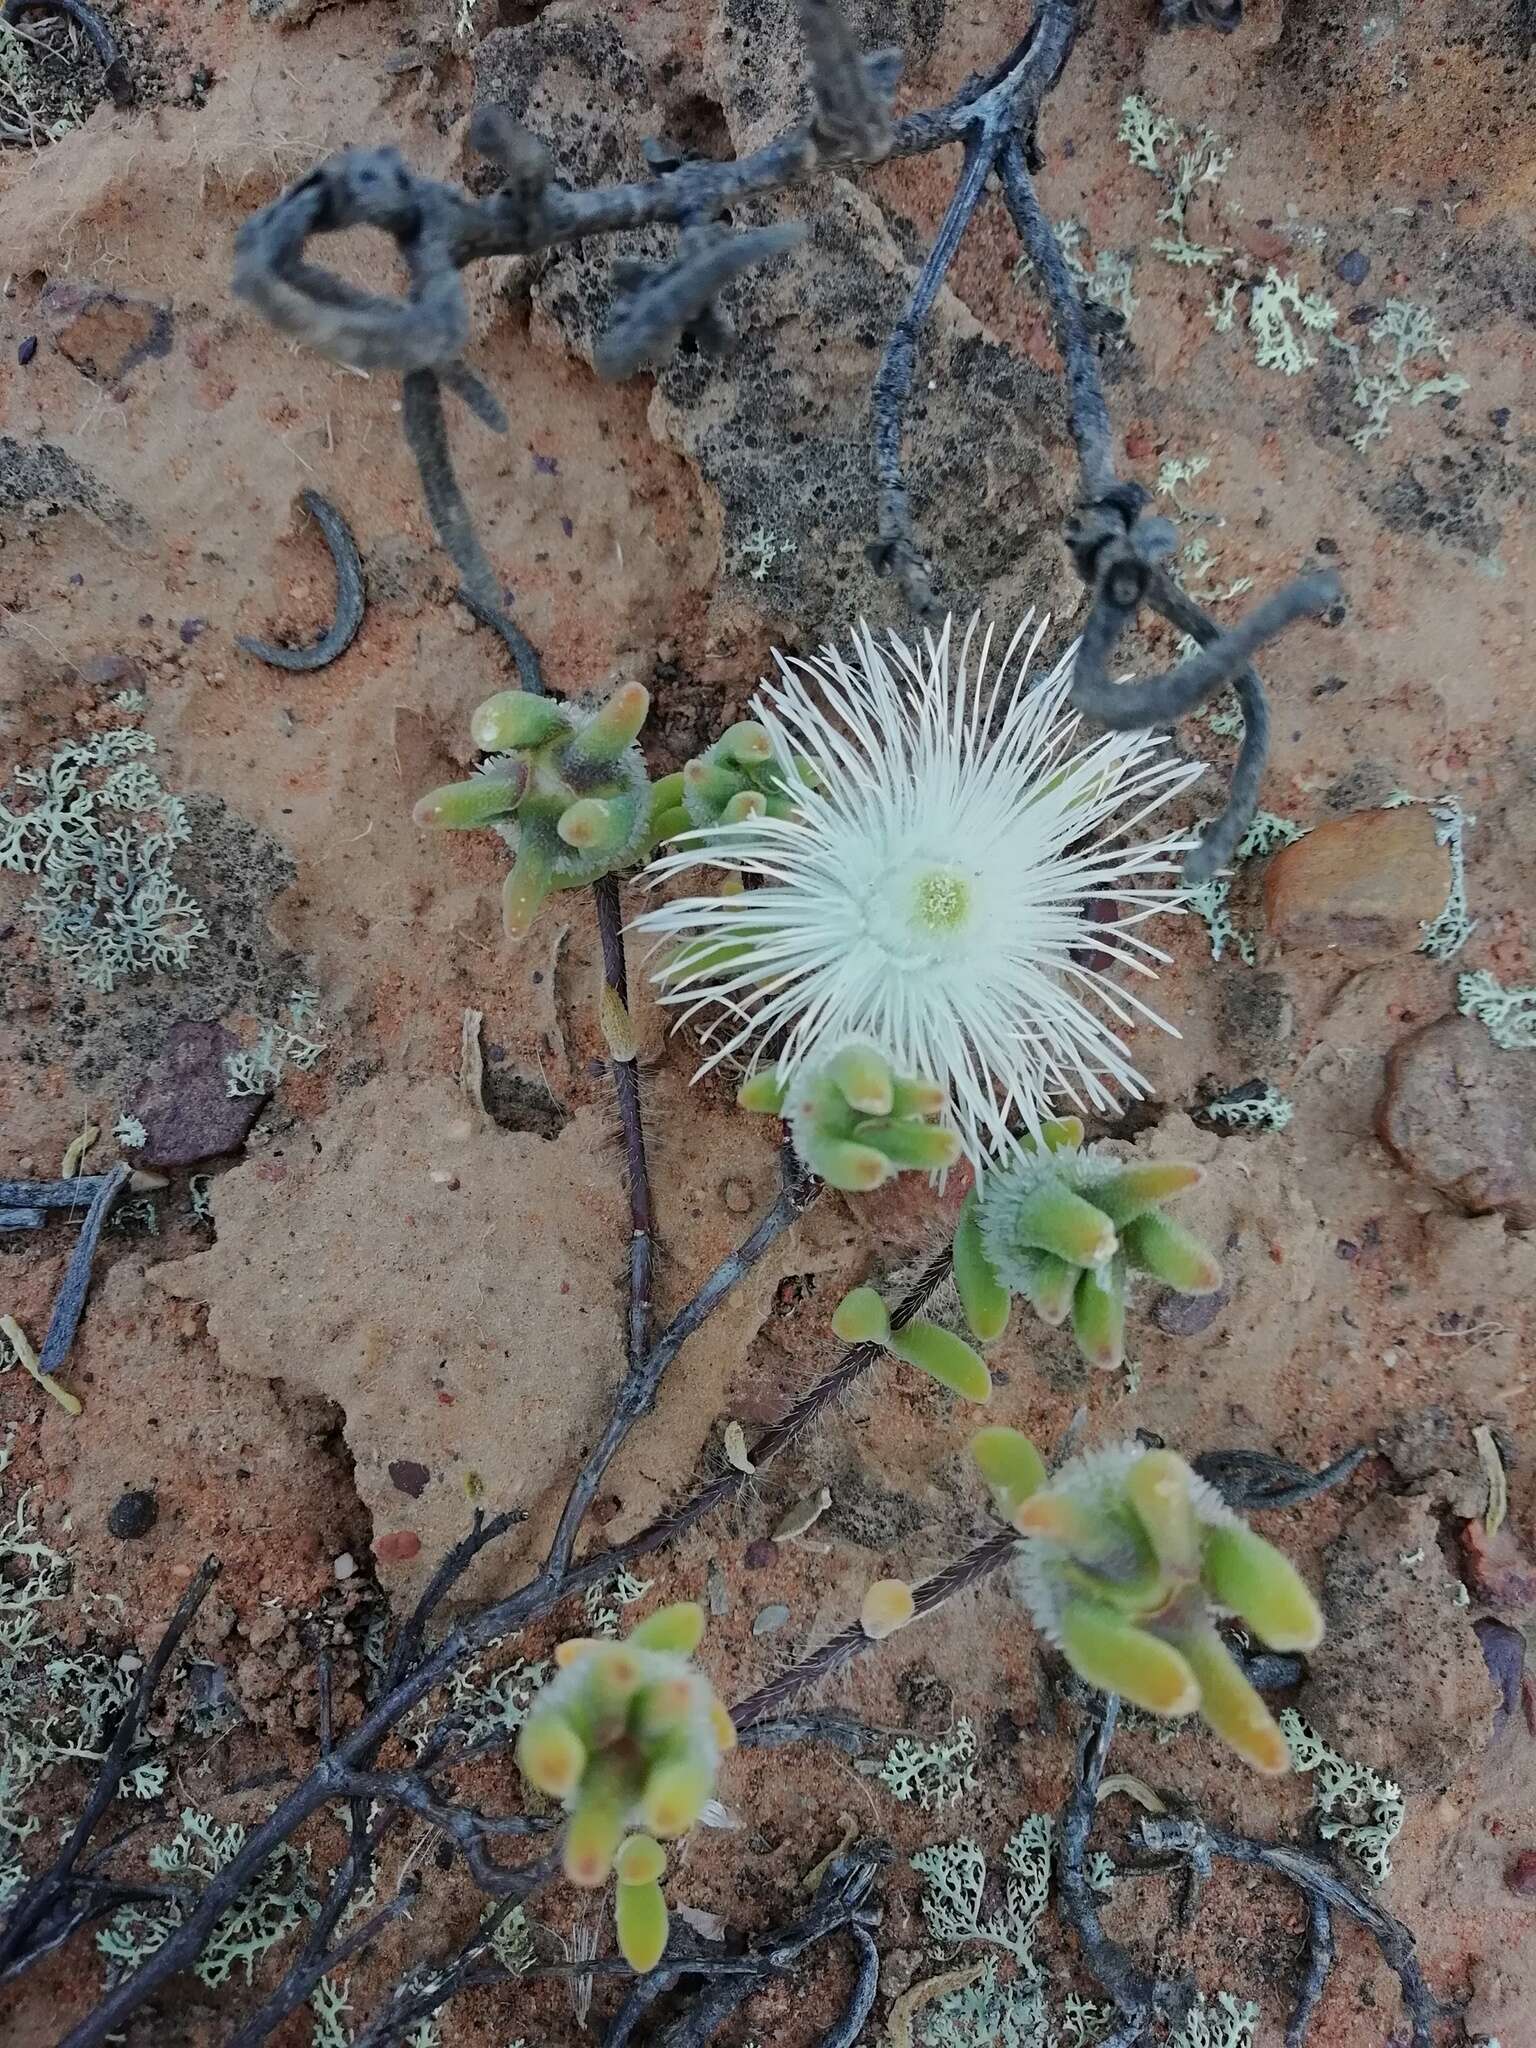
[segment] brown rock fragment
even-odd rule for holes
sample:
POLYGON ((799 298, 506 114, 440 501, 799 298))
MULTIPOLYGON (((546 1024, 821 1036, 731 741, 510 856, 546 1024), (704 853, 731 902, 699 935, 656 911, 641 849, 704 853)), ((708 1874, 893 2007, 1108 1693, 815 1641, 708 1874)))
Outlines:
POLYGON ((50 284, 42 293, 41 305, 59 351, 89 379, 108 386, 117 385, 144 360, 167 356, 172 344, 173 325, 170 309, 151 300, 131 297, 92 283, 67 281, 50 284))
POLYGON ((1452 1016, 1437 1021, 1401 1039, 1388 1056, 1385 1089, 1376 1112, 1376 1133, 1404 1167, 1476 1215, 1503 1210, 1517 1229, 1536 1224, 1536 1052, 1499 1048, 1476 1019, 1452 1016))
POLYGON ((1359 962, 1381 961, 1414 951, 1422 936, 1421 926, 1443 911, 1452 881, 1449 850, 1436 841, 1434 817, 1422 804, 1354 813, 1324 823, 1304 838, 1274 854, 1264 878, 1264 912, 1269 933, 1283 949, 1302 952, 1338 951, 1359 962))
POLYGON ((230 1096, 224 1058, 239 1050, 239 1040, 218 1022, 184 1018, 173 1023, 161 1051, 141 1081, 129 1108, 146 1130, 145 1143, 135 1151, 135 1163, 156 1167, 185 1166, 233 1152, 241 1146, 265 1103, 265 1094, 230 1096))

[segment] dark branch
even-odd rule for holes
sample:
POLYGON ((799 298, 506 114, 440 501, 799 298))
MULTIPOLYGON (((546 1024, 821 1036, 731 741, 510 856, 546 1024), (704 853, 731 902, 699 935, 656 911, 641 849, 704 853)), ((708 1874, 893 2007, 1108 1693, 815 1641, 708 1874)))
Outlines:
MULTIPOLYGON (((1285 1844, 1264 1844, 1199 1821, 1148 1818, 1140 1822, 1141 1837, 1149 1850, 1191 1858, 1218 1856, 1267 1869, 1283 1877, 1302 1891, 1309 1903, 1317 1899, 1330 1913, 1342 1912, 1364 1927, 1399 1980, 1412 2028, 1412 2048, 1429 2048, 1437 2009, 1418 1964, 1414 1939, 1408 1929, 1341 1877, 1318 1857, 1285 1844)), ((1291 2025, 1305 2024, 1316 2001, 1317 1937, 1313 1932, 1302 1996, 1291 2025)))

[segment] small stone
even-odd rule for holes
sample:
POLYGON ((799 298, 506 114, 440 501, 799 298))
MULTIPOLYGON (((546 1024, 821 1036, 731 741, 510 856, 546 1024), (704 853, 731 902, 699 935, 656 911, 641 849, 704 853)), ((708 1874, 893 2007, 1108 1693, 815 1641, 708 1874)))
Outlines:
POLYGON ((750 1212, 753 1206, 752 1190, 748 1182, 739 1178, 729 1178, 723 1183, 721 1191, 725 1207, 733 1214, 744 1215, 750 1212))
POLYGON ((708 1566, 706 1580, 706 1598, 710 1615, 717 1618, 729 1614, 732 1604, 726 1577, 717 1560, 712 1559, 708 1566))
POLYGON ((372 1545, 373 1554, 383 1563, 405 1563, 415 1558, 421 1550, 421 1539, 417 1532, 406 1530, 389 1532, 376 1538, 372 1545))
POLYGON ((1492 1618, 1481 1618, 1472 1624, 1489 1672, 1500 1692, 1500 1704, 1494 1714, 1494 1734, 1498 1734, 1511 1717, 1520 1701, 1524 1675, 1525 1639, 1518 1629, 1492 1618))
POLYGON ((1199 1334, 1209 1328, 1230 1301, 1230 1293, 1224 1289, 1205 1295, 1185 1295, 1170 1289, 1163 1292, 1154 1303, 1151 1314, 1158 1329, 1171 1336, 1185 1337, 1199 1334))
POLYGON ((230 1096, 224 1057, 239 1050, 239 1040, 216 1021, 181 1018, 172 1024, 159 1054, 125 1107, 144 1127, 147 1137, 137 1156, 145 1164, 157 1167, 187 1166, 240 1148, 264 1105, 266 1095, 230 1096))
POLYGON ((111 1535, 122 1540, 138 1539, 147 1535, 158 1520, 158 1502, 154 1492, 145 1489, 124 1492, 109 1511, 107 1527, 111 1535))
POLYGON ((387 1469, 391 1482, 397 1490, 413 1499, 419 1499, 429 1481, 431 1473, 425 1465, 413 1460, 397 1460, 390 1463, 387 1469))
POLYGON ((1370 260, 1362 250, 1354 249, 1342 256, 1336 266, 1336 274, 1345 284, 1357 286, 1363 283, 1370 270, 1370 260))
POLYGON ((760 1539, 748 1545, 744 1553, 743 1562, 750 1569, 762 1569, 774 1563, 779 1553, 773 1543, 765 1539, 760 1539))
POLYGON ((1456 1533, 1462 1579, 1473 1596, 1480 1602, 1507 1615, 1524 1615, 1536 1608, 1536 1566, 1522 1553, 1509 1522, 1504 1522, 1490 1539, 1482 1519, 1474 1518, 1463 1523, 1456 1533))
POLYGON ((106 688, 119 689, 142 687, 146 679, 142 667, 134 660, 118 652, 85 657, 78 663, 78 674, 81 682, 92 688, 106 688))
POLYGON ((1376 1133, 1403 1167, 1475 1215, 1503 1211, 1517 1230, 1536 1226, 1536 1051, 1499 1048, 1477 1019, 1452 1015, 1423 1027, 1396 1043, 1387 1057, 1385 1088, 1376 1112, 1376 1133))
POLYGON ((1386 960, 1413 952, 1423 937, 1422 927, 1443 912, 1451 887, 1450 851, 1436 840, 1435 820, 1426 806, 1414 804, 1386 810, 1361 811, 1328 821, 1270 858, 1264 880, 1264 912, 1269 935, 1285 950, 1307 952, 1337 951, 1360 963, 1386 960))
POLYGON ((1505 1879, 1507 1889, 1516 1896, 1530 1898, 1536 1897, 1536 1849, 1520 1851, 1508 1866, 1505 1879))
POLYGON ((790 1619, 790 1609, 784 1604, 771 1604, 761 1609, 753 1620, 751 1633, 756 1637, 768 1635, 782 1628, 790 1619))
POLYGON ((167 357, 172 346, 173 318, 169 308, 154 301, 128 296, 89 282, 62 281, 45 286, 40 303, 58 350, 92 381, 115 387, 144 360, 167 357))
POLYGON ((333 1560, 333 1572, 336 1579, 343 1582, 352 1578, 357 1570, 357 1561, 351 1552, 343 1552, 333 1560))
POLYGON ((17 353, 18 364, 24 367, 32 361, 37 351, 37 338, 34 334, 24 338, 18 346, 17 353))

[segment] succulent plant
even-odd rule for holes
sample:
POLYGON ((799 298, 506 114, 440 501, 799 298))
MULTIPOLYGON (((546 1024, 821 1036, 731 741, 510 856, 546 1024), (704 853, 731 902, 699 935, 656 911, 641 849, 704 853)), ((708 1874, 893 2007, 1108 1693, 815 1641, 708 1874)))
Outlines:
POLYGON ((1132 1272, 1146 1272, 1182 1294, 1206 1294, 1218 1290, 1222 1276, 1216 1259, 1194 1235, 1162 1213, 1164 1203, 1201 1182, 1202 1168, 1178 1161, 1123 1161, 1083 1146, 1083 1125, 1074 1117, 1044 1124, 1044 1146, 988 1174, 963 1206, 953 1249, 955 1280, 972 1334, 987 1342, 1003 1333, 1013 1294, 1023 1294, 1047 1324, 1058 1326, 1070 1317, 1079 1348, 1092 1364, 1111 1369, 1123 1362, 1127 1285, 1132 1272))
POLYGON ((1309 1651, 1322 1639, 1323 1619, 1314 1597, 1284 1554, 1258 1535, 1175 1453, 1131 1443, 1081 1455, 1048 1476, 1036 1446, 1015 1430, 996 1428, 979 1433, 972 1451, 999 1511, 1024 1537, 1013 1584, 1039 1627, 1085 1681, 1155 1714, 1175 1718, 1197 1711, 1216 1734, 1252 1767, 1274 1775, 1288 1770, 1291 1760, 1283 1732, 1220 1638, 1216 1617, 1232 1614, 1275 1651, 1309 1651))
POLYGON ((946 1107, 939 1085, 921 1077, 897 1075, 888 1059, 870 1044, 855 1041, 845 1044, 815 1066, 803 1070, 787 1088, 770 1068, 757 1073, 739 1090, 738 1103, 749 1110, 781 1115, 788 1121, 795 1150, 804 1164, 830 1185, 847 1192, 869 1192, 905 1169, 941 1173, 959 1159, 960 1140, 954 1131, 933 1121, 946 1107))
POLYGON ((987 1367, 977 1352, 961 1338, 936 1323, 914 1316, 899 1330, 893 1329, 887 1308, 875 1289, 862 1285, 845 1296, 832 1317, 832 1330, 846 1343, 875 1343, 890 1351, 894 1356, 926 1373, 963 1398, 980 1403, 989 1400, 992 1386, 987 1367))
MULTIPOLYGON (((793 795, 767 729, 757 721, 743 720, 731 726, 700 755, 689 760, 683 770, 656 783, 651 836, 655 843, 687 831, 763 817, 786 819, 796 814, 793 795)), ((808 785, 813 775, 809 765, 799 756, 794 758, 794 772, 808 785)))
POLYGON ((651 845, 652 791, 636 740, 651 702, 646 689, 629 681, 591 710, 519 690, 501 692, 480 704, 470 724, 474 743, 490 757, 469 780, 432 791, 414 806, 417 825, 453 829, 491 828, 514 850, 516 859, 503 887, 504 924, 509 938, 525 937, 549 892, 583 885, 637 861, 651 845))
POLYGON ((563 1873, 575 1885, 598 1888, 617 1868, 619 1945, 634 1969, 652 1969, 665 1947, 668 1921, 659 1885, 666 1863, 658 1839, 680 1838, 694 1826, 713 1791, 719 1760, 737 1739, 729 1715, 691 1658, 703 1634, 704 1612, 696 1603, 677 1603, 648 1616, 624 1641, 577 1639, 558 1646, 559 1673, 541 1693, 518 1738, 517 1763, 530 1786, 561 1801, 569 1816, 564 1837, 563 1873))

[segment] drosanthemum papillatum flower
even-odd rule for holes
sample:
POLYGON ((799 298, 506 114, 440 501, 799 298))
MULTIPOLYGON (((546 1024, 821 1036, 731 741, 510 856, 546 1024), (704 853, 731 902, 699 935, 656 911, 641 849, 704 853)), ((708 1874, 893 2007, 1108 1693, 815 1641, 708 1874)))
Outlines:
POLYGON ((1140 998, 1107 979, 1100 959, 1148 976, 1167 956, 1135 929, 1177 896, 1170 883, 1191 835, 1140 836, 1149 818, 1200 774, 1147 732, 1106 733, 1084 744, 1067 702, 1072 655, 1036 681, 1029 673, 1046 626, 1030 615, 992 662, 993 631, 974 620, 956 645, 949 623, 919 651, 860 628, 848 656, 828 646, 816 660, 784 660, 753 701, 753 716, 769 737, 793 811, 777 818, 764 811, 682 836, 646 872, 652 884, 714 872, 738 887, 668 901, 637 919, 641 932, 680 942, 654 973, 662 1001, 715 1024, 704 1070, 726 1059, 754 1067, 769 1055, 783 1084, 852 1040, 879 1047, 898 1070, 939 1081, 963 1148, 974 1164, 1017 1152, 1017 1125, 1037 1138, 1053 1097, 1102 1111, 1144 1091, 1121 1031, 1141 1018, 1170 1029, 1140 998))

